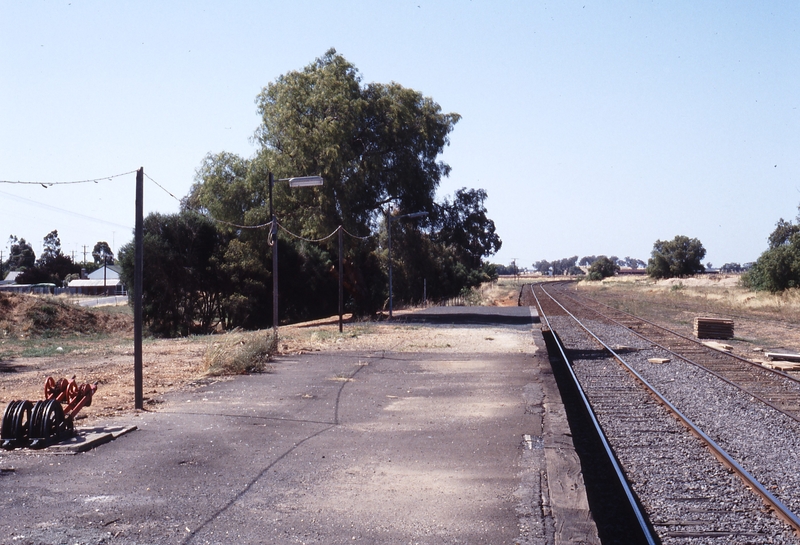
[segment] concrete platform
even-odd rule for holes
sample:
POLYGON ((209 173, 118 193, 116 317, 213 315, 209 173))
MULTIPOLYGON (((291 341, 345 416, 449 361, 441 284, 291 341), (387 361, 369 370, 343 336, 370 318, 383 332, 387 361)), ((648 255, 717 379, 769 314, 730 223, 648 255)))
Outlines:
POLYGON ((134 425, 105 425, 107 426, 87 427, 76 428, 76 432, 74 436, 54 444, 47 447, 48 452, 59 454, 73 454, 87 451, 98 446, 109 442, 138 428, 134 425))
POLYGON ((520 544, 599 543, 565 411, 535 312, 527 308, 473 310, 432 312, 408 325, 408 340, 361 350, 304 353, 275 359, 273 372, 239 377, 168 395, 157 411, 132 414, 95 429, 83 429, 77 438, 47 450, 72 454, 103 444, 82 456, 53 457, 0 451, 0 474, 7 498, 0 513, 0 536, 22 543, 106 542, 111 534, 120 543, 202 544, 207 543, 343 544, 347 543, 520 544), (116 441, 111 440, 136 428, 140 431, 116 441))

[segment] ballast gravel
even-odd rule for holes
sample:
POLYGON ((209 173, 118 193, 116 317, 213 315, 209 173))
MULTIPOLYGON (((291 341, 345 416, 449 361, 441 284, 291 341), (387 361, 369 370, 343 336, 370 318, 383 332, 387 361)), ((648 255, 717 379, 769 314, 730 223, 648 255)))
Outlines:
MULTIPOLYGON (((574 369, 632 486, 662 542, 666 544, 743 543, 799 543, 789 526, 769 512, 759 497, 749 491, 740 479, 721 465, 712 454, 662 407, 651 399, 628 372, 568 317, 552 316, 549 322, 566 346, 574 369)), ((609 346, 625 346, 621 357, 638 373, 725 450, 777 497, 796 512, 800 511, 800 478, 797 473, 795 453, 800 452, 800 427, 797 422, 701 369, 654 347, 625 328, 596 321, 588 321, 584 323, 609 346), (671 359, 668 363, 649 363, 652 358, 671 359)))

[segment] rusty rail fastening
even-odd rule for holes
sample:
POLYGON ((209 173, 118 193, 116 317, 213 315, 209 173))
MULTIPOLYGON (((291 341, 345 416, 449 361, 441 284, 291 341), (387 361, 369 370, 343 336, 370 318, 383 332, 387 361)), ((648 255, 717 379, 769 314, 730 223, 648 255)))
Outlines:
POLYGON ((25 400, 11 401, 4 412, 0 437, 2 449, 11 449, 24 447, 43 448, 55 440, 63 439, 73 435, 75 417, 82 408, 91 405, 92 397, 97 389, 97 383, 77 385, 74 375, 70 381, 64 378, 57 381, 51 377, 47 377, 44 388, 44 400, 33 402, 25 400))

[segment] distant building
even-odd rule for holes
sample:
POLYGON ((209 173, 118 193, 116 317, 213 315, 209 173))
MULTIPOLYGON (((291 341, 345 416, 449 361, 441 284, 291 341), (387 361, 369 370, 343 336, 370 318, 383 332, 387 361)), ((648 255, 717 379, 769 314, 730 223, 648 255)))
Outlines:
POLYGON ((126 295, 127 291, 120 278, 120 267, 116 265, 110 265, 106 267, 102 267, 88 274, 88 278, 72 280, 68 285, 70 294, 100 295, 126 295))
POLYGON ((0 285, 11 285, 16 284, 16 277, 22 273, 22 271, 10 271, 4 280, 0 280, 0 285))

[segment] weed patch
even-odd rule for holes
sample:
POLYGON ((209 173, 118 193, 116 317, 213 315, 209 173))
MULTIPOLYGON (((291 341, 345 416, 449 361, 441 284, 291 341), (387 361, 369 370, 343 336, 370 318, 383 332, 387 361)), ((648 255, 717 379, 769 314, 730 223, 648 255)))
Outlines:
POLYGON ((205 373, 212 376, 227 375, 237 375, 251 373, 267 372, 271 370, 268 363, 277 350, 277 337, 273 331, 242 332, 241 330, 234 330, 221 337, 219 341, 213 343, 204 356, 204 365, 205 373))

